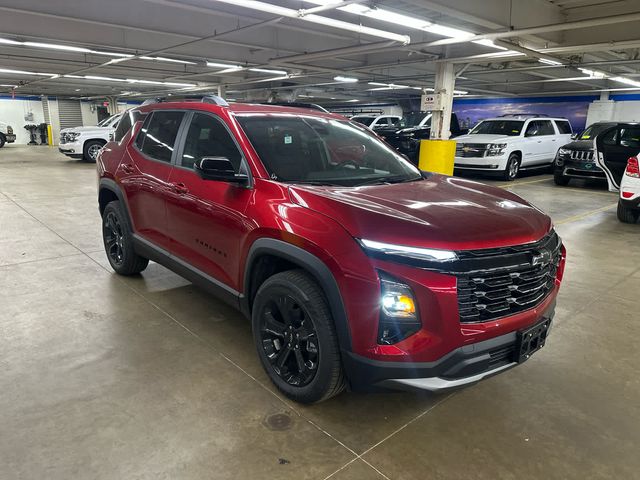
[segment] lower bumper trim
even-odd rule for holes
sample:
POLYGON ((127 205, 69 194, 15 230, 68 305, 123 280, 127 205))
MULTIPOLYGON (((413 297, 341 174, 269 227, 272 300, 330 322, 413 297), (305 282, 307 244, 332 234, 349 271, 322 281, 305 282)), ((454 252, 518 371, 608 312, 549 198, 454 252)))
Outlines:
POLYGON ((471 376, 458 379, 447 379, 440 377, 417 378, 399 379, 391 379, 383 381, 378 385, 395 389, 429 391, 432 392, 441 392, 474 384, 484 379, 516 366, 518 362, 513 362, 506 365, 481 373, 471 376))

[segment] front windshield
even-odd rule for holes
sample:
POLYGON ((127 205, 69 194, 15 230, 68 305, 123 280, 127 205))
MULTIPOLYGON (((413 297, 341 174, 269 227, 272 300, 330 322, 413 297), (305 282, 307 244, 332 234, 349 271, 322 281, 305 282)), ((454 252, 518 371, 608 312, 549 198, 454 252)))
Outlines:
POLYGON ((468 133, 471 134, 486 134, 497 135, 518 136, 523 128, 524 123, 523 121, 503 120, 490 120, 481 122, 468 133))
POLYGON ((376 117, 355 117, 351 119, 365 126, 369 126, 372 124, 376 117))
POLYGON ((615 125, 613 124, 601 124, 595 123, 597 124, 593 124, 583 131, 578 138, 580 140, 591 140, 597 136, 600 133, 606 129, 615 125))
POLYGON ((401 156, 364 128, 352 122, 308 116, 272 115, 244 115, 237 118, 273 180, 284 182, 347 186, 354 186, 379 183, 396 183, 421 179, 421 172, 401 156))
MULTIPOLYGON (((406 114, 402 117, 398 123, 398 126, 402 128, 409 128, 419 126, 423 119, 430 114, 423 112, 413 112, 406 114)), ((425 122, 425 126, 430 126, 430 118, 425 122)))
POLYGON ((109 117, 108 117, 97 124, 97 126, 101 127, 105 127, 106 126, 113 121, 118 117, 120 116, 118 113, 117 115, 113 115, 109 117))

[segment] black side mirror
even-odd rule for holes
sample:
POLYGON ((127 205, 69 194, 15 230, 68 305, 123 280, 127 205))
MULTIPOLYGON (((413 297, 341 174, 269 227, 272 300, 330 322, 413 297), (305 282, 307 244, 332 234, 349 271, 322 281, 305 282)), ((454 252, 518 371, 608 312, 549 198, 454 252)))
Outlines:
POLYGON ((194 170, 202 179, 207 180, 222 181, 241 184, 247 184, 249 179, 247 175, 243 173, 236 173, 232 163, 227 157, 205 157, 194 164, 194 170))

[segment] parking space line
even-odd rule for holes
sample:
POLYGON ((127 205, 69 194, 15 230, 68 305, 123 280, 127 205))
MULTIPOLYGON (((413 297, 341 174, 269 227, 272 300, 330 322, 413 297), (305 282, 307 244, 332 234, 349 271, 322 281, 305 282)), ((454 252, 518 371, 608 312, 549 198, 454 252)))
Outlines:
POLYGON ((551 180, 551 178, 543 178, 545 179, 540 179, 528 181, 517 182, 511 183, 504 185, 497 185, 501 188, 509 188, 518 186, 531 184, 543 182, 551 180))
POLYGON ((588 217, 617 207, 617 203, 615 203, 610 205, 593 210, 579 214, 555 222, 554 221, 555 225, 559 225, 573 222, 581 220, 588 217))

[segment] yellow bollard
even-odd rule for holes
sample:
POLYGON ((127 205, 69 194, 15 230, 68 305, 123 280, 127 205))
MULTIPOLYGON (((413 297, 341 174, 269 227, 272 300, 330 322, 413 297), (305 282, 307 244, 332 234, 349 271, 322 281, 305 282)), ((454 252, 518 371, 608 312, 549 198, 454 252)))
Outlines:
POLYGON ((456 140, 421 140, 420 144, 418 165, 421 170, 429 171, 446 175, 453 175, 454 169, 456 140))
POLYGON ((51 125, 47 125, 47 134, 48 142, 49 146, 54 146, 53 142, 53 138, 52 129, 51 125))

